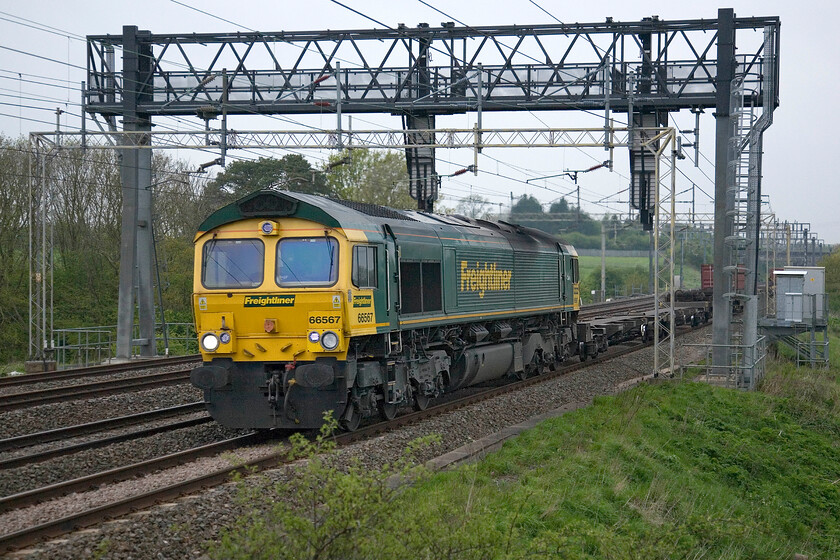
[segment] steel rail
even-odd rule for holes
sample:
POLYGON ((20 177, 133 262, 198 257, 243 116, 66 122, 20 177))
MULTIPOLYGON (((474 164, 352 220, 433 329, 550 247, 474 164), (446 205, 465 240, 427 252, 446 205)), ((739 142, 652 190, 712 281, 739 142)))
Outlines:
POLYGON ((189 369, 180 371, 170 372, 86 384, 4 395, 0 395, 0 412, 57 402, 118 394, 130 389, 135 390, 179 384, 187 382, 189 378, 189 369))
POLYGON ((269 437, 268 432, 252 432, 245 435, 212 443, 167 455, 93 474, 0 498, 0 514, 19 508, 38 503, 74 492, 83 492, 110 483, 119 482, 162 469, 180 465, 199 458, 244 446, 263 442, 269 437))
POLYGON ((0 451, 22 448, 66 438, 98 432, 146 422, 174 415, 205 410, 206 406, 202 401, 135 414, 113 418, 45 431, 8 438, 0 440, 0 451))
POLYGON ((93 377, 125 372, 171 365, 179 365, 187 363, 200 361, 202 357, 198 354, 193 355, 163 358, 158 358, 114 364, 101 365, 57 371, 26 374, 0 378, 0 388, 37 383, 41 383, 86 377, 93 377))
POLYGON ((86 450, 99 448, 122 442, 207 423, 212 422, 212 417, 208 416, 173 422, 164 425, 132 431, 126 433, 48 450, 16 457, 0 461, 0 470, 13 468, 45 461, 54 458, 68 455, 86 450))

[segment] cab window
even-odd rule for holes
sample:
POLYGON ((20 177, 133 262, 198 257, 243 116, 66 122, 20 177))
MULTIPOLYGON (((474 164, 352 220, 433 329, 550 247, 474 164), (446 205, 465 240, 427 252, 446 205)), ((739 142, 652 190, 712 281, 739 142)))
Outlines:
POLYGON ((204 287, 210 289, 255 288, 261 285, 263 281, 264 261, 264 246, 262 241, 257 239, 228 239, 220 240, 214 239, 206 242, 203 249, 202 272, 202 283, 204 287))
POLYGON ((377 273, 377 266, 376 262, 377 256, 377 251, 376 247, 370 246, 356 246, 353 250, 353 258, 351 279, 353 284, 359 288, 378 288, 377 273))
POLYGON ((328 286, 333 284, 337 281, 338 267, 338 243, 334 238, 325 237, 299 238, 282 239, 277 245, 276 283, 281 287, 301 286, 328 286))

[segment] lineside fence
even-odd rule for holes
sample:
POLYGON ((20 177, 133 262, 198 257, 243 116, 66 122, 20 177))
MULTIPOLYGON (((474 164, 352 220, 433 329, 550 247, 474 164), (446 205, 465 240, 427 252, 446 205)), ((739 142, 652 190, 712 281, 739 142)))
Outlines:
MULTIPOLYGON (((116 325, 62 329, 55 329, 54 336, 50 350, 53 354, 58 370, 76 367, 84 367, 108 363, 114 358, 116 349, 116 325)), ((163 325, 156 323, 155 335, 157 355, 162 356, 196 354, 198 350, 196 334, 192 323, 167 323, 163 325)), ((132 345, 132 358, 139 356, 139 345, 132 345)), ((139 326, 135 324, 133 339, 139 339, 139 326)))
POLYGON ((705 352, 705 359, 702 365, 688 364, 680 368, 682 373, 687 367, 698 367, 705 368, 705 372, 697 379, 715 385, 734 389, 755 390, 765 374, 767 351, 767 336, 760 336, 753 345, 739 344, 716 345, 708 343, 700 344, 685 344, 685 348, 702 348, 705 352), (724 349, 732 358, 729 364, 721 366, 713 363, 712 356, 717 348, 724 349))

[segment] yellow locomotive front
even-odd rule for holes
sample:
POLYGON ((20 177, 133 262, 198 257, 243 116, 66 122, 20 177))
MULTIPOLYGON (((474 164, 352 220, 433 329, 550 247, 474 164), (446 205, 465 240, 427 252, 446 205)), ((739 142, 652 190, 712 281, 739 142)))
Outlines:
POLYGON ((320 426, 324 411, 343 412, 347 400, 344 366, 350 326, 347 321, 347 297, 368 293, 350 285, 350 249, 354 243, 341 228, 330 228, 310 220, 289 217, 270 220, 256 218, 233 221, 197 235, 195 244, 194 307, 196 329, 204 364, 192 371, 191 382, 205 391, 205 401, 212 416, 225 425, 233 427, 299 427, 320 426))

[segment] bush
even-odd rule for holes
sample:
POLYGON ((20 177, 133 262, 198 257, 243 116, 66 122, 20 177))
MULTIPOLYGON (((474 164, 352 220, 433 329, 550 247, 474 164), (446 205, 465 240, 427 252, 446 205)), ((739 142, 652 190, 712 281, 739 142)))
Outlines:
POLYGON ((435 441, 431 436, 414 441, 396 461, 379 470, 366 468, 357 458, 344 468, 339 465, 336 445, 331 435, 338 427, 331 413, 327 413, 320 433, 311 441, 299 432, 291 437, 288 458, 301 461, 288 481, 272 483, 264 476, 257 483, 241 480, 239 500, 248 512, 223 534, 220 543, 211 547, 210 555, 214 558, 318 559, 389 558, 411 557, 404 548, 410 543, 423 542, 419 535, 411 536, 412 530, 421 530, 396 524, 399 512, 395 501, 407 487, 403 483, 427 477, 428 471, 414 460, 417 450, 435 441))

